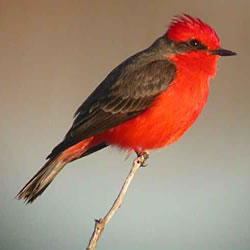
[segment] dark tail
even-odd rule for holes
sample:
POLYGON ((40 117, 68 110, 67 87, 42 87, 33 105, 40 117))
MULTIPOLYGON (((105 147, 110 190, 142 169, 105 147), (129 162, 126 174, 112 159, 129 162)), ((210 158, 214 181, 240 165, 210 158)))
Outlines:
POLYGON ((51 159, 38 171, 38 172, 23 188, 17 195, 16 198, 19 199, 25 199, 26 202, 29 203, 33 202, 37 197, 43 193, 43 192, 53 180, 56 176, 63 168, 67 163, 59 159, 59 157, 55 157, 57 158, 51 159))
MULTIPOLYGON (((28 203, 32 203, 37 197, 43 193, 43 192, 53 180, 56 176, 63 168, 66 164, 72 161, 91 154, 108 146, 106 143, 102 142, 98 144, 94 144, 92 147, 88 148, 89 145, 87 140, 85 147, 88 150, 82 149, 82 154, 67 158, 67 154, 63 156, 63 150, 57 152, 58 147, 61 147, 62 143, 58 146, 52 152, 48 157, 50 158, 47 162, 38 172, 23 188, 17 195, 16 198, 20 200, 20 199, 24 199, 28 203)), ((75 149, 77 145, 70 148, 74 151, 75 149)))

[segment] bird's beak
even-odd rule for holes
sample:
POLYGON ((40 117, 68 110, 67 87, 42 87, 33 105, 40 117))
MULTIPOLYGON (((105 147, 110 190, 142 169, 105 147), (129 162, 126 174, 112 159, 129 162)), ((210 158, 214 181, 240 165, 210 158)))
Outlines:
POLYGON ((211 54, 215 55, 224 56, 230 56, 237 55, 235 52, 228 50, 220 48, 219 49, 213 50, 212 49, 211 54))

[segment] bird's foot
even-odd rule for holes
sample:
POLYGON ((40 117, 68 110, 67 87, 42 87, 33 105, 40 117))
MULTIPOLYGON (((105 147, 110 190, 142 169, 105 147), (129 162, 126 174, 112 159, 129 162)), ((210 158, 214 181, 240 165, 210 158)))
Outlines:
POLYGON ((145 151, 141 152, 136 152, 137 156, 137 161, 139 165, 140 163, 140 167, 147 167, 147 164, 146 166, 145 162, 149 157, 149 153, 148 151, 145 151))

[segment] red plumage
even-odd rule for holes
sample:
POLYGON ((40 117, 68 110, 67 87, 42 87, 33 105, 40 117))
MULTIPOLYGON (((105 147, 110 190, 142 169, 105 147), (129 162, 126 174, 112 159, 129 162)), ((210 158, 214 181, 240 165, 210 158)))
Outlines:
POLYGON ((220 48, 220 40, 212 28, 200 20, 185 14, 174 19, 165 35, 156 40, 152 46, 128 59, 111 72, 101 84, 81 106, 78 110, 72 127, 65 137, 64 141, 57 146, 48 157, 49 161, 45 165, 20 192, 17 197, 26 199, 31 202, 43 192, 63 166, 72 161, 110 145, 117 146, 123 149, 139 153, 164 147, 178 140, 196 120, 206 103, 209 91, 209 79, 215 76, 218 57, 224 55, 234 55, 235 53, 220 48))

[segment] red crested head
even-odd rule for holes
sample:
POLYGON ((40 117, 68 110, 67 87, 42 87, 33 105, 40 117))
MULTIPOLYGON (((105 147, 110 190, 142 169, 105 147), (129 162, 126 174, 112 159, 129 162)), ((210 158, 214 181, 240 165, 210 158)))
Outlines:
POLYGON ((182 14, 184 15, 179 15, 175 17, 175 18, 171 23, 167 32, 168 33, 166 33, 169 39, 177 42, 188 41, 186 40, 196 39, 198 40, 205 45, 206 45, 209 50, 214 50, 220 48, 220 40, 213 28, 206 24, 198 18, 195 18, 187 14, 182 14))

